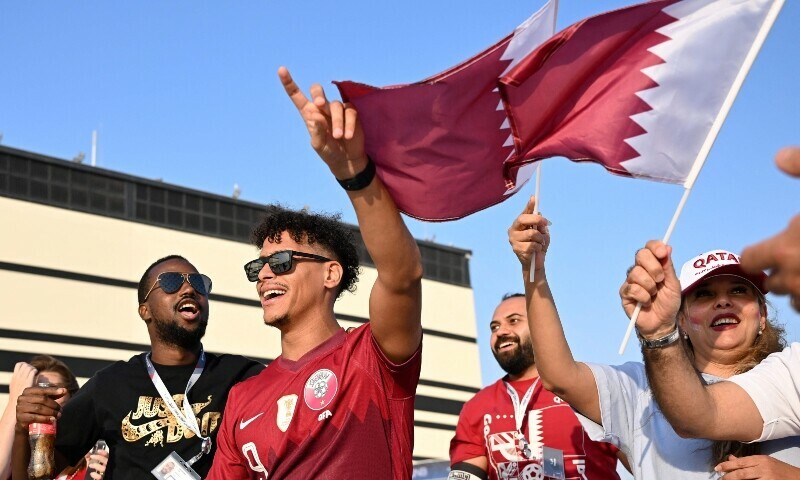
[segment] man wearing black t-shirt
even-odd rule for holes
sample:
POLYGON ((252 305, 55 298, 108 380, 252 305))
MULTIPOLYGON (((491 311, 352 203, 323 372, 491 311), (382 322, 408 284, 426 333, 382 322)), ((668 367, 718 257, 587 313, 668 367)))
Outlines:
POLYGON ((261 371, 264 365, 238 355, 215 355, 203 351, 201 343, 208 322, 211 281, 183 257, 175 255, 156 260, 145 272, 138 287, 139 315, 148 327, 152 352, 137 355, 125 362, 117 362, 96 373, 61 409, 54 400, 67 392, 61 387, 30 387, 18 399, 13 471, 14 479, 25 479, 29 454, 27 432, 29 423, 53 423, 57 417, 56 457, 59 469, 76 464, 98 439, 104 439, 111 449, 106 478, 118 480, 152 478, 151 472, 174 451, 202 477, 208 473, 216 446, 216 435, 230 388, 236 383, 261 371))

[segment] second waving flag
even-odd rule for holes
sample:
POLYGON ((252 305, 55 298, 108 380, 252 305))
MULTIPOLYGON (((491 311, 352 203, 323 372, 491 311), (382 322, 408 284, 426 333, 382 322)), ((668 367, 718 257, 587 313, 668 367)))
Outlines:
POLYGON ((530 177, 530 162, 555 156, 599 163, 612 173, 680 184, 687 182, 696 157, 763 27, 778 12, 783 0, 658 0, 594 16, 575 24, 552 37, 556 6, 550 2, 508 37, 470 60, 428 79, 413 84, 378 88, 352 82, 337 82, 343 99, 354 104, 363 120, 367 150, 401 210, 418 219, 440 221, 460 218, 505 200, 530 177))

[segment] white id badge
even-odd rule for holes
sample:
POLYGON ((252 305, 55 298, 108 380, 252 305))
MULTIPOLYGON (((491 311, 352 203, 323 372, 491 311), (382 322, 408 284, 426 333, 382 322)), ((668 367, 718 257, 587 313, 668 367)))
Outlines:
POLYGON ((172 452, 161 462, 150 472, 159 480, 201 480, 201 478, 177 453, 172 452))
POLYGON ((565 476, 563 452, 562 450, 547 447, 543 447, 543 473, 545 477, 555 479, 564 480, 565 476))

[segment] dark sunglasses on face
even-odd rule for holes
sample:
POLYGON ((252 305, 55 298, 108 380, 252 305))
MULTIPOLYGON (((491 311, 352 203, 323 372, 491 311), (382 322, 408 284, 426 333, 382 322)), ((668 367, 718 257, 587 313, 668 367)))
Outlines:
POLYGON ((147 293, 144 299, 146 301, 150 294, 158 285, 165 293, 170 294, 177 292, 186 280, 194 290, 201 295, 206 296, 211 292, 212 282, 208 276, 198 273, 162 272, 157 278, 147 293))
POLYGON ((285 250, 276 252, 266 257, 261 257, 251 261, 244 265, 245 272, 249 281, 254 282, 258 280, 260 271, 264 268, 265 265, 269 265, 271 271, 275 274, 282 274, 290 271, 293 267, 293 257, 299 257, 311 259, 322 262, 332 261, 330 259, 319 255, 289 250, 285 250))

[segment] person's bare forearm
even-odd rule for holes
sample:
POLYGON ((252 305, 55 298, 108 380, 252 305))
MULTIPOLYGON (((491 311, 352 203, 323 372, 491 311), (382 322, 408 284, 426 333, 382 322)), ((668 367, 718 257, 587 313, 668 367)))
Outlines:
POLYGON ((596 381, 590 369, 584 364, 576 362, 566 339, 562 324, 543 268, 537 271, 534 282, 528 282, 529 275, 527 269, 523 268, 523 274, 528 305, 528 320, 537 368, 544 387, 565 400, 574 408, 597 424, 602 424, 596 381))
POLYGON ((663 413, 678 434, 683 437, 692 438, 704 438, 714 440, 733 440, 747 442, 758 439, 763 429, 763 420, 759 411, 749 394, 737 384, 727 381, 706 385, 699 374, 693 367, 682 345, 676 343, 663 348, 644 348, 643 353, 648 377, 652 391, 663 413))
POLYGON ((375 265, 379 275, 388 287, 403 290, 418 285, 422 275, 422 264, 418 247, 406 226, 393 200, 378 176, 364 189, 348 193, 358 219, 359 227, 365 245, 375 265))
POLYGON ((677 342, 662 348, 642 348, 648 379, 654 395, 662 411, 678 435, 685 437, 699 437, 711 434, 710 428, 715 420, 715 406, 703 380, 692 365, 681 343, 677 342))
POLYGON ((0 460, 2 460, 2 465, 0 465, 0 479, 7 479, 10 473, 10 467, 13 443, 14 441, 14 428, 16 420, 16 411, 15 413, 16 398, 13 399, 13 406, 11 397, 9 395, 9 402, 0 421, 0 460))
POLYGON ((545 260, 550 242, 549 223, 542 215, 533 213, 535 209, 535 198, 531 197, 522 212, 514 221, 508 231, 510 246, 520 262, 525 287, 528 323, 537 369, 545 387, 568 402, 574 408, 597 423, 601 423, 599 401, 596 382, 591 371, 586 365, 575 362, 565 336, 553 296, 546 278, 545 260), (533 282, 529 281, 531 268, 536 269, 533 282))
POLYGON ((525 283, 526 299, 528 303, 528 320, 534 352, 536 352, 536 365, 544 386, 553 393, 560 396, 569 390, 570 382, 579 377, 577 373, 579 366, 575 361, 568 344, 544 269, 536 271, 536 278, 534 282, 528 282, 528 271, 523 271, 523 279, 525 283))
POLYGON ((9 393, 7 405, 0 420, 0 458, 2 458, 2 465, 0 468, 0 479, 6 480, 11 473, 12 454, 12 450, 14 443, 16 424, 16 409, 19 397, 25 389, 32 386, 37 373, 37 370, 31 365, 25 362, 19 362, 15 365, 9 386, 9 393))
POLYGON ((363 240, 379 274, 370 294, 370 319, 373 335, 384 354, 392 361, 402 363, 413 355, 419 347, 422 337, 421 314, 421 292, 422 264, 418 247, 405 225, 389 193, 377 177, 370 185, 362 190, 348 193, 357 215, 363 240))

